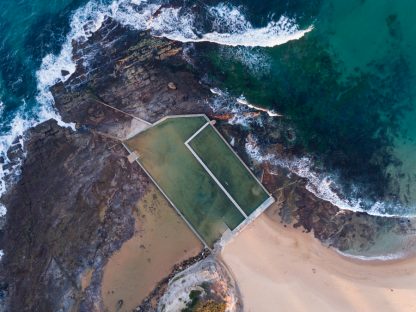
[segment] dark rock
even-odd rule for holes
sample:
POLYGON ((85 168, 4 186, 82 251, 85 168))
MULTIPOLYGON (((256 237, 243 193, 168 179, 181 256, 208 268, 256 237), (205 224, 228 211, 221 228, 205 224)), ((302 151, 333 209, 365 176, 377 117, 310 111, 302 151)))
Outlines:
MULTIPOLYGON (((127 153, 118 140, 120 133, 132 123, 132 117, 111 108, 107 104, 150 121, 154 121, 168 114, 178 114, 194 112, 209 112, 204 100, 210 93, 198 83, 198 77, 183 68, 185 63, 180 57, 181 45, 168 40, 150 37, 148 33, 141 33, 121 26, 110 19, 105 19, 102 28, 83 43, 73 42, 74 58, 77 63, 76 72, 64 83, 60 82, 51 89, 58 109, 64 121, 77 123, 77 131, 59 127, 55 121, 47 121, 30 130, 25 136, 25 151, 27 155, 22 164, 20 177, 15 184, 9 185, 8 191, 1 199, 8 209, 6 226, 0 244, 6 253, 0 265, 0 281, 8 283, 8 300, 14 311, 95 311, 100 304, 102 270, 109 256, 133 235, 134 227, 132 209, 147 187, 149 180, 136 164, 129 164, 126 159, 127 153), (80 277, 89 267, 94 269, 90 286, 83 292, 80 287, 80 277), (165 87, 174 77, 178 82, 178 92, 171 92, 165 87), (187 89, 186 95, 180 91, 187 89)), ((21 146, 17 140, 8 152, 10 171, 14 168, 23 154, 21 146)))
POLYGON ((124 301, 120 299, 121 300, 118 300, 116 307, 116 311, 117 311, 122 308, 124 301))
MULTIPOLYGON (((0 264, 0 283, 6 283, 8 300, 14 311, 96 311, 101 303, 100 287, 103 267, 109 257, 134 233, 134 219, 130 211, 147 187, 149 180, 136 164, 129 164, 126 159, 127 153, 120 143, 121 133, 132 124, 131 114, 152 122, 171 114, 203 113, 213 115, 207 103, 211 95, 210 90, 199 83, 204 72, 198 73, 198 67, 191 72, 181 56, 182 44, 160 38, 152 38, 148 32, 138 32, 107 18, 100 29, 84 42, 73 42, 74 56, 77 65, 76 70, 64 83, 60 82, 51 88, 58 109, 64 121, 77 123, 77 131, 61 128, 53 121, 47 121, 30 130, 25 139, 25 151, 27 155, 21 166, 21 176, 17 183, 10 187, 2 199, 8 209, 6 225, 0 243, 6 254, 0 264), (90 285, 84 293, 80 287, 80 277, 87 268, 95 269, 90 285), (174 93, 168 86, 172 81, 176 81, 174 93)), ((250 132, 255 132, 263 148, 273 153, 289 157, 293 151, 290 147, 296 136, 281 123, 265 118, 263 123, 250 129, 218 122, 217 126, 226 138, 234 138, 234 145, 240 155, 263 180, 280 204, 267 212, 272 218, 313 232, 319 240, 343 250, 359 246, 364 249, 373 244, 382 229, 408 232, 412 224, 391 218, 387 221, 361 213, 347 212, 341 213, 338 208, 317 198, 305 188, 306 180, 289 174, 286 169, 267 163, 252 164, 245 151, 245 144, 250 137, 250 132)), ((151 311, 167 285, 170 275, 159 284, 137 311, 151 311)), ((18 139, 8 152, 11 162, 2 168, 13 170, 24 153, 18 139)), ((206 252, 175 267, 172 275, 206 256, 206 252)))
POLYGON ((19 142, 18 144, 12 145, 7 152, 7 156, 11 161, 19 159, 22 159, 23 155, 23 148, 21 144, 19 142))
MULTIPOLYGON (((170 114, 205 113, 209 114, 210 110, 205 101, 211 94, 208 89, 200 85, 198 76, 186 69, 186 63, 181 56, 181 44, 160 38, 152 38, 147 32, 139 33, 129 28, 122 27, 108 19, 104 25, 111 24, 113 28, 105 30, 107 36, 101 36, 103 29, 94 34, 88 41, 83 44, 82 49, 87 50, 77 62, 77 71, 64 83, 59 83, 52 88, 56 105, 65 121, 88 125, 100 131, 108 133, 114 132, 110 128, 108 120, 115 112, 97 103, 98 100, 152 122, 170 114), (172 92, 166 85, 175 80, 176 92, 172 92), (154 55, 153 50, 163 51, 164 59, 160 60, 159 54, 154 55), (81 79, 85 72, 88 72, 88 79, 81 79)), ((121 114, 119 124, 126 124, 131 121, 121 114)))
POLYGON ((22 166, 22 174, 18 183, 1 199, 8 208, 7 219, 2 245, 6 255, 1 263, 4 267, 0 276, 9 283, 10 304, 15 311, 57 311, 64 307, 82 307, 83 295, 78 287, 80 275, 86 268, 92 266, 99 275, 105 259, 121 246, 124 241, 133 235, 134 227, 134 219, 130 213, 132 208, 145 190, 148 182, 147 178, 136 165, 132 167, 125 159, 127 153, 118 142, 102 136, 89 133, 80 133, 61 128, 53 121, 48 121, 29 131, 26 146, 28 155, 22 166), (104 217, 99 216, 103 206, 106 210, 104 217), (99 235, 98 229, 107 235, 99 235))
POLYGON ((64 77, 69 75, 71 73, 67 70, 62 69, 61 71, 61 75, 64 77))
POLYGON ((12 169, 13 168, 13 164, 8 163, 3 165, 2 166, 3 171, 8 171, 12 169))
POLYGON ((12 140, 12 145, 18 144, 22 138, 21 136, 16 136, 18 137, 14 138, 13 142, 12 140))

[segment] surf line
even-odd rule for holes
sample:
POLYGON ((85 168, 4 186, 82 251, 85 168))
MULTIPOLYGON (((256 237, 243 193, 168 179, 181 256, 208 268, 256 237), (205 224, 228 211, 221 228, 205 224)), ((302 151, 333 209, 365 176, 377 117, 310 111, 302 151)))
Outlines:
POLYGON ((283 115, 275 112, 273 110, 269 110, 249 103, 244 97, 241 97, 236 99, 236 101, 240 104, 259 111, 265 112, 271 117, 283 117, 283 115))
MULTIPOLYGON (((241 105, 246 106, 253 109, 263 112, 266 112, 269 116, 274 117, 284 117, 284 115, 274 112, 276 111, 266 109, 252 104, 247 101, 244 97, 245 96, 240 96, 240 97, 236 99, 236 102, 241 105)), ((216 95, 221 96, 225 96, 225 93, 219 89, 217 88, 210 88, 210 92, 216 95)))

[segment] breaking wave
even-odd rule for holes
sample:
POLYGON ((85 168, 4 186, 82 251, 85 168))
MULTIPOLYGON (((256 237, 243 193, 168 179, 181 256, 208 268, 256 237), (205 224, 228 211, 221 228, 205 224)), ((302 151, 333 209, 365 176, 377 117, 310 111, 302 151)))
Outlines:
POLYGON ((265 27, 255 28, 244 16, 237 8, 229 5, 221 4, 215 7, 207 8, 209 16, 212 20, 212 31, 203 33, 198 28, 195 20, 196 16, 188 13, 182 14, 182 8, 173 8, 165 9, 154 18, 149 21, 148 27, 156 35, 183 42, 210 42, 228 46, 263 47, 272 47, 286 43, 293 40, 298 40, 313 29, 313 25, 301 31, 295 21, 282 15, 277 21, 270 21, 265 27))
POLYGON ((147 29, 154 35, 182 42, 210 42, 230 46, 261 47, 272 47, 286 43, 292 40, 298 40, 313 29, 313 26, 301 30, 294 19, 282 16, 276 21, 270 21, 265 27, 255 28, 246 18, 239 8, 231 5, 221 4, 211 7, 201 4, 201 14, 196 14, 194 8, 176 7, 170 7, 148 2, 144 1, 115 1, 110 6, 109 15, 123 24, 142 30, 147 29), (210 24, 209 28, 200 25, 200 18, 204 18, 204 24, 210 24))
MULTIPOLYGON (((43 58, 40 68, 36 73, 37 83, 37 107, 33 109, 28 109, 25 103, 10 121, 3 121, 3 129, 8 129, 0 137, 0 155, 6 165, 9 161, 6 151, 14 144, 19 144, 23 147, 23 136, 26 130, 48 119, 55 119, 61 127, 69 127, 75 130, 75 125, 63 122, 55 108, 53 97, 49 88, 60 81, 65 81, 75 72, 76 66, 72 58, 72 42, 77 41, 84 41, 99 29, 106 17, 110 17, 118 21, 122 24, 140 30, 150 30, 153 35, 183 42, 211 42, 223 45, 234 46, 259 47, 272 47, 293 40, 300 39, 303 35, 312 30, 313 26, 301 31, 295 21, 284 16, 275 21, 271 21, 263 28, 254 28, 238 7, 222 4, 211 7, 203 5, 204 18, 208 19, 211 29, 203 29, 198 22, 201 17, 190 8, 177 8, 166 6, 160 3, 143 0, 116 0, 108 5, 98 1, 92 0, 82 7, 77 9, 71 17, 70 30, 60 51, 57 55, 49 54, 43 58)), ((13 173, 19 175, 19 163, 6 169, 0 166, 0 197, 6 190, 5 176, 13 173)), ((5 215, 7 210, 4 206, 0 205, 0 217, 5 215)))
POLYGON ((255 139, 246 142, 246 151, 251 158, 260 162, 267 162, 287 169, 291 172, 307 180, 306 189, 319 198, 329 202, 335 206, 343 210, 348 210, 358 212, 364 212, 370 215, 376 216, 387 217, 415 218, 416 214, 412 213, 407 213, 399 214, 390 212, 400 210, 404 211, 404 209, 397 209, 397 204, 391 204, 378 201, 374 202, 357 197, 349 198, 340 196, 341 192, 332 177, 328 175, 322 175, 314 172, 312 160, 307 157, 288 159, 279 158, 278 155, 262 153, 255 139))
POLYGON ((71 18, 70 31, 58 55, 49 54, 44 57, 40 68, 37 72, 38 90, 37 100, 40 105, 38 121, 42 121, 51 118, 56 119, 60 125, 74 127, 74 125, 63 123, 54 107, 53 97, 48 88, 60 81, 65 81, 75 72, 76 66, 72 58, 72 43, 86 40, 100 28, 106 17, 110 17, 125 25, 140 30, 150 30, 153 35, 183 42, 200 42, 205 41, 214 42, 222 45, 256 47, 271 47, 285 43, 291 40, 299 39, 306 33, 312 30, 312 26, 304 30, 300 30, 294 19, 281 16, 278 21, 270 21, 266 27, 255 29, 242 13, 240 9, 231 5, 221 4, 211 7, 203 6, 212 29, 204 34, 198 25, 199 16, 188 8, 175 8, 144 0, 117 0, 108 5, 95 1, 91 1, 76 11, 71 18))
POLYGON ((348 258, 356 260, 365 261, 391 261, 404 259, 408 257, 409 257, 409 255, 405 253, 391 253, 383 255, 376 255, 372 256, 358 255, 352 254, 345 252, 343 252, 335 248, 331 248, 335 251, 342 256, 348 258))
MULTIPOLYGON (((391 204, 386 202, 376 201, 376 202, 361 198, 357 195, 345 196, 341 196, 342 192, 337 184, 335 176, 326 174, 320 174, 314 171, 314 165, 312 160, 307 157, 288 159, 281 158, 276 155, 272 154, 263 153, 257 142, 256 138, 252 135, 252 140, 246 142, 245 148, 248 155, 254 160, 261 162, 268 162, 272 164, 286 169, 300 177, 305 178, 307 181, 306 189, 319 198, 329 202, 340 209, 358 212, 364 212, 370 215, 384 217, 416 218, 416 208, 411 210, 411 213, 392 213, 392 211, 407 211, 403 208, 399 209, 398 204, 391 204)), ((262 118, 253 117, 248 112, 253 111, 264 112, 270 117, 283 117, 279 113, 249 103, 243 95, 237 98, 231 96, 226 92, 217 88, 210 88, 211 92, 216 96, 210 104, 214 112, 220 114, 231 114, 232 118, 228 122, 231 124, 237 124, 249 128, 252 124, 262 125, 262 118)))
MULTIPOLYGON (((268 162, 274 165, 287 169, 298 176, 307 179, 306 189, 319 198, 329 202, 340 209, 366 213, 374 216, 389 217, 414 218, 416 214, 412 213, 408 214, 399 214, 391 213, 391 211, 398 211, 397 206, 382 202, 374 202, 354 196, 349 197, 341 196, 342 192, 337 185, 334 176, 319 174, 313 170, 313 163, 311 159, 307 157, 288 159, 281 158, 273 154, 262 153, 256 139, 253 135, 251 141, 247 141, 245 147, 247 154, 254 160, 261 162, 268 162)), ((266 113, 270 117, 281 117, 282 115, 276 112, 259 107, 248 102, 243 95, 238 98, 231 97, 228 93, 217 88, 210 88, 211 92, 216 96, 212 102, 211 107, 215 113, 222 114, 231 114, 232 118, 228 122, 231 124, 237 124, 245 127, 249 127, 255 123, 262 124, 262 118, 253 118, 247 112, 254 110, 266 113)))
MULTIPOLYGON (((21 109, 15 116, 10 123, 7 131, 0 136, 0 156, 2 159, 3 165, 0 166, 0 197, 6 190, 6 184, 5 177, 13 172, 17 175, 19 174, 18 170, 19 164, 11 165, 7 155, 7 152, 11 146, 15 144, 19 144, 23 147, 23 140, 22 136, 27 129, 35 125, 34 120, 26 117, 22 114, 23 109, 21 109), (5 166, 9 164, 8 168, 5 166)), ((2 204, 0 204, 0 217, 4 217, 7 211, 6 207, 2 204)), ((4 129, 4 123, 8 121, 3 121, 2 125, 4 129)))

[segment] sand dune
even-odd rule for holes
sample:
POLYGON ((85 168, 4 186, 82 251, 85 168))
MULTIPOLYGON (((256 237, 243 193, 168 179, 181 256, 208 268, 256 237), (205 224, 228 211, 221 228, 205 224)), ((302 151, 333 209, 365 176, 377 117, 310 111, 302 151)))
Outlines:
POLYGON ((309 234, 290 228, 286 228, 263 214, 226 246, 222 252, 222 258, 233 274, 239 286, 243 299, 245 312, 286 311, 411 311, 416 311, 416 259, 410 259, 392 262, 359 262, 344 258, 331 249, 325 247, 309 234))

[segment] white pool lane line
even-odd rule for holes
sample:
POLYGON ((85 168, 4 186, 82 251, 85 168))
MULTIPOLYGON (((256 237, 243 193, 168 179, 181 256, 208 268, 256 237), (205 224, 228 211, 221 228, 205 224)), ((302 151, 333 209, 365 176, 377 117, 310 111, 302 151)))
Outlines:
MULTIPOLYGON (((163 189, 141 163, 140 162, 138 157, 135 161, 139 165, 152 181, 163 195, 176 211, 180 217, 181 217, 191 230, 202 243, 204 247, 210 249, 208 250, 212 250, 212 249, 193 226, 182 213, 176 206, 166 193, 165 193, 163 189)), ((127 151, 128 151, 130 155, 132 152, 128 147, 126 144, 122 143, 122 144, 127 151)))
POLYGON ((205 124, 190 137, 185 143, 185 144, 189 149, 190 147, 188 143, 192 140, 202 131, 209 125, 210 125, 210 122, 208 122, 205 124))
POLYGON ((247 215, 238 204, 234 199, 228 192, 216 177, 211 171, 205 164, 202 160, 191 147, 188 143, 195 137, 211 123, 208 122, 203 126, 193 135, 184 143, 185 145, 190 151, 197 160, 203 167, 206 171, 217 184, 230 200, 236 207, 245 218, 249 217, 247 215))
MULTIPOLYGON (((238 225, 235 229, 231 231, 232 237, 225 240, 223 237, 219 240, 221 246, 224 246, 225 243, 229 241, 244 228, 253 221, 271 205, 275 200, 258 180, 247 166, 229 145, 215 127, 212 127, 224 141, 232 152, 236 155, 250 173, 266 192, 270 197, 268 198, 253 211, 249 216, 245 213, 234 199, 223 186, 202 160, 191 147, 188 143, 194 138, 210 124, 209 121, 205 124, 188 139, 184 144, 190 151, 197 160, 216 183, 245 218, 245 220, 238 225)), ((168 201, 173 207, 179 215, 185 222, 194 234, 195 234, 207 249, 212 250, 211 248, 175 205, 155 180, 139 161, 137 158, 136 161, 168 201)), ((124 142, 122 144, 131 155, 132 151, 131 151, 124 142)), ((172 117, 170 116, 165 119, 172 117)), ((183 117, 188 117, 184 115, 183 117)))
POLYGON ((217 184, 230 200, 242 214, 246 219, 248 217, 238 204, 233 198, 227 191, 215 176, 210 170, 199 157, 195 152, 189 145, 188 143, 185 143, 186 146, 194 156, 197 160, 203 167, 211 177, 217 184))

